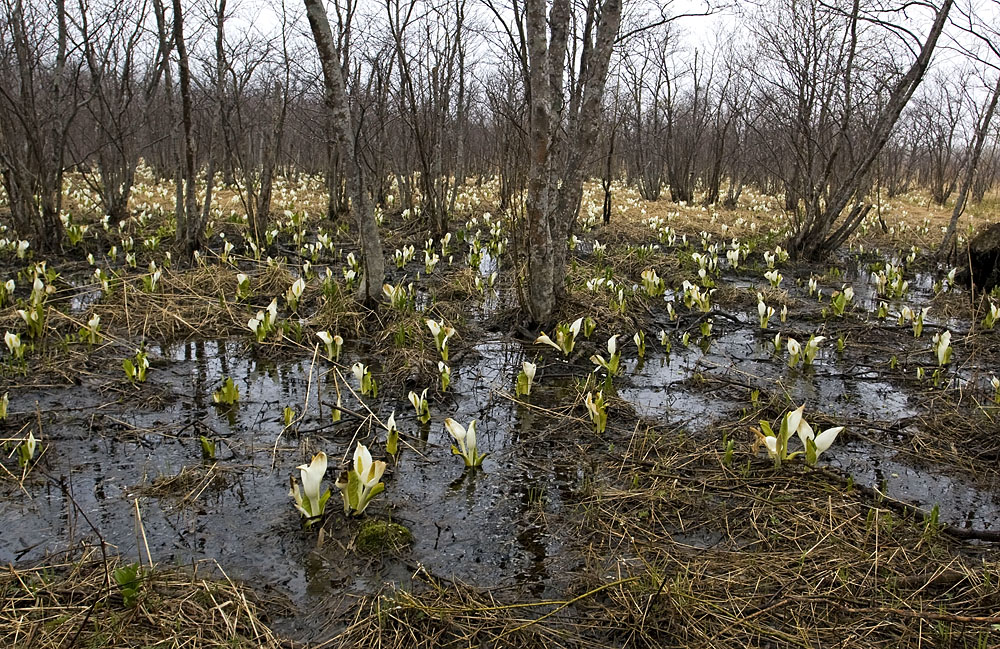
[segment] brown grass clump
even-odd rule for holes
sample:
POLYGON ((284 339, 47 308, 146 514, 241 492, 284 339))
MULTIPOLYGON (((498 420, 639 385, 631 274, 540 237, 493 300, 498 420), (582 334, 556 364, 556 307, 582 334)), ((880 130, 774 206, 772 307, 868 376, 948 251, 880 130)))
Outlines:
POLYGON ((738 451, 728 467, 719 451, 682 436, 649 427, 636 427, 622 454, 603 456, 597 480, 580 495, 573 537, 566 540, 580 556, 580 566, 568 577, 569 589, 549 599, 530 598, 514 589, 481 589, 436 577, 418 567, 412 588, 363 597, 341 618, 342 630, 321 647, 612 647, 901 647, 906 646, 993 647, 1000 618, 1000 564, 987 548, 956 541, 950 529, 868 489, 855 488, 836 474, 791 463, 776 472, 769 461, 738 451))
POLYGON ((792 465, 775 472, 767 461, 736 452, 730 467, 725 466, 720 453, 698 450, 692 441, 659 438, 648 431, 631 446, 611 485, 585 500, 592 565, 620 578, 639 577, 628 587, 608 590, 609 600, 592 605, 609 617, 632 619, 633 625, 615 640, 634 646, 718 647, 741 646, 836 646, 843 641, 854 647, 917 646, 929 632, 941 646, 981 646, 992 637, 1000 596, 995 586, 999 564, 977 548, 963 548, 938 525, 851 486, 836 475, 792 465), (616 548, 617 561, 609 566, 607 548, 616 548))
POLYGON ((78 647, 125 648, 144 647, 183 647, 193 649, 222 647, 275 648, 283 646, 261 618, 260 605, 247 590, 226 578, 223 582, 199 573, 199 569, 165 568, 141 569, 134 600, 115 580, 116 570, 127 564, 119 557, 105 557, 99 547, 87 546, 67 557, 30 568, 15 569, 9 566, 0 577, 0 645, 14 649, 38 649, 78 647))
POLYGON ((220 490, 226 487, 237 475, 240 469, 213 462, 209 464, 192 465, 184 467, 175 475, 157 477, 148 484, 138 486, 133 489, 138 495, 170 500, 178 506, 183 506, 193 503, 207 490, 220 490))
POLYGON ((151 293, 141 291, 141 282, 124 281, 114 287, 113 292, 91 308, 91 312, 100 314, 102 330, 124 337, 169 341, 193 338, 220 337, 246 332, 246 322, 251 314, 249 310, 235 302, 237 270, 225 266, 205 268, 201 267, 179 272, 163 271, 158 291, 151 293))

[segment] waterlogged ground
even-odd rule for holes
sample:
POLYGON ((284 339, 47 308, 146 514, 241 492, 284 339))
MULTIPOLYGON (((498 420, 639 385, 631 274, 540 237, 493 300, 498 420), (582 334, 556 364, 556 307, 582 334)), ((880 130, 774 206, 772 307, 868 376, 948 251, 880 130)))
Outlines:
MULTIPOLYGON (((501 394, 509 388, 508 370, 522 361, 521 345, 487 340, 468 354, 475 361, 453 370, 453 383, 445 398, 433 405, 434 419, 426 425, 416 420, 409 404, 374 402, 383 421, 394 407, 403 438, 402 451, 386 475, 391 494, 377 500, 368 513, 403 523, 415 538, 404 558, 367 566, 369 559, 346 552, 351 524, 317 550, 315 531, 303 532, 288 495, 288 475, 315 450, 326 449, 333 464, 350 455, 359 439, 374 447, 370 421, 346 413, 337 425, 330 422, 330 406, 337 398, 328 364, 311 367, 311 359, 280 363, 250 360, 238 343, 189 343, 153 351, 149 382, 137 394, 125 394, 123 403, 110 403, 98 384, 42 389, 17 395, 17 403, 36 403, 48 448, 44 463, 24 484, 24 492, 0 500, 0 562, 32 561, 80 539, 98 536, 130 557, 151 555, 155 561, 182 564, 205 558, 216 559, 229 575, 284 594, 297 606, 311 607, 345 592, 372 592, 385 581, 401 583, 419 566, 433 573, 491 587, 516 585, 537 596, 559 586, 558 575, 566 569, 560 546, 568 531, 550 526, 547 512, 560 512, 564 495, 577 488, 589 470, 585 462, 564 453, 557 459, 549 457, 544 432, 532 428, 532 413, 501 394), (468 472, 451 453, 442 419, 477 420, 481 447, 491 452, 480 472, 468 472), (210 397, 223 376, 233 377, 242 395, 237 407, 219 408, 210 397), (298 424, 299 433, 285 427, 281 414, 286 405, 301 411, 309 389, 310 412, 298 424), (200 461, 200 435, 220 440, 216 464, 200 461), (150 394, 155 408, 141 403, 150 394), (142 526, 137 527, 136 499, 142 526)), ((365 408, 346 395, 341 405, 355 413, 365 408)))
MULTIPOLYGON (((2 437, 18 441, 31 429, 42 441, 43 455, 22 480, 12 456, 2 461, 9 474, 0 484, 0 562, 29 566, 78 543, 104 541, 124 557, 185 566, 206 558, 270 599, 270 621, 281 634, 300 640, 324 640, 343 629, 355 596, 415 587, 428 575, 481 588, 506 601, 559 599, 589 570, 615 580, 622 565, 638 563, 641 544, 630 538, 617 547, 586 548, 580 520, 593 514, 604 490, 640 488, 661 464, 632 456, 655 429, 661 452, 684 439, 706 449, 693 463, 721 464, 726 440, 737 450, 728 474, 779 483, 752 429, 802 403, 814 428, 846 427, 820 466, 880 497, 929 512, 936 506, 941 523, 971 530, 1000 532, 999 429, 990 378, 998 369, 996 332, 981 331, 966 290, 944 279, 947 270, 924 262, 904 271, 910 288, 901 299, 878 294, 875 271, 886 255, 845 253, 832 268, 778 264, 784 278, 779 289, 768 288, 760 249, 743 258, 735 270, 725 263, 726 238, 718 238, 719 272, 709 313, 683 307, 682 279, 698 282, 693 245, 642 249, 628 244, 600 255, 593 239, 584 234, 574 255, 574 294, 564 320, 594 314, 598 328, 566 358, 511 322, 516 300, 500 261, 483 248, 476 274, 462 269, 468 246, 455 241, 455 268, 440 267, 430 282, 412 268, 391 270, 391 284, 416 280, 415 315, 399 317, 414 355, 392 350, 395 319, 365 324, 376 332, 348 339, 339 364, 312 353, 313 322, 305 321, 305 345, 255 346, 236 315, 240 333, 216 340, 188 332, 186 342, 147 345, 151 363, 148 382, 135 387, 122 378, 121 358, 139 342, 115 335, 81 354, 78 346, 61 367, 55 340, 46 354, 52 381, 7 372, 11 410, 2 437), (364 518, 399 522, 412 532, 412 544, 378 555, 360 553, 355 540, 361 523, 342 516, 335 489, 324 531, 303 528, 289 496, 289 477, 319 449, 330 455, 329 487, 360 441, 389 463, 384 490, 364 518), (426 371, 399 366, 434 351, 421 320, 446 312, 449 291, 458 303, 450 388, 443 394, 428 383, 426 371), (588 358, 604 349, 609 335, 617 334, 623 369, 609 390, 609 428, 603 435, 594 434, 582 396, 605 382, 588 358), (480 471, 468 471, 453 454, 443 421, 477 422, 480 449, 490 453, 480 471), (812 367, 788 367, 787 338, 804 343, 812 335, 826 336, 812 367), (381 384, 378 398, 358 399, 350 367, 356 360, 368 364, 381 384), (648 299, 638 286, 640 269, 658 266, 669 281, 664 298, 648 299), (613 291, 585 289, 585 280, 611 275, 630 292, 626 313, 615 312, 613 291), (947 329, 953 334, 954 357, 939 376, 931 336, 947 329), (515 378, 525 360, 539 364, 531 397, 514 397, 515 378), (429 386, 432 420, 418 422, 405 394, 429 386), (393 411, 402 435, 398 458, 386 458, 384 423, 393 411), (920 338, 898 317, 903 306, 930 307, 920 338), (233 378, 241 397, 232 408, 213 404, 212 395, 226 377, 233 378), (848 284, 855 293, 844 318, 830 314, 830 295, 848 284), (765 330, 758 323, 757 292, 777 311, 788 306, 786 322, 776 312, 765 330), (202 459, 202 436, 217 441, 216 461, 202 459), (498 290, 471 288, 473 276, 486 283, 499 271, 498 290), (645 356, 631 342, 637 321, 645 333, 645 356), (339 394, 344 416, 336 423, 330 416, 339 394), (806 286, 815 277, 824 297, 819 301, 806 286), (286 427, 284 409, 293 408, 295 423, 286 427), (441 282, 441 273, 467 277, 441 282), (888 317, 875 317, 884 301, 888 317)), ((51 298, 78 327, 106 298, 87 272, 64 277, 75 286, 51 298)), ((681 520, 670 538, 687 548, 743 551, 726 545, 721 529, 686 531, 681 520)), ((642 224, 643 244, 658 236, 642 224)), ((270 288, 283 295, 291 276, 270 288)), ((258 267, 254 282, 265 283, 267 272, 258 267)))
MULTIPOLYGON (((568 362, 548 348, 493 333, 469 346, 452 365, 452 387, 431 401, 432 421, 422 425, 399 394, 359 403, 341 378, 356 359, 377 366, 378 358, 349 345, 339 367, 310 356, 278 361, 257 358, 245 341, 200 341, 152 348, 148 384, 136 389, 97 367, 80 373, 79 385, 39 387, 12 393, 12 422, 39 422, 46 455, 19 488, 7 482, 0 504, 0 562, 30 562, 84 539, 102 539, 125 555, 178 564, 213 558, 230 576, 277 595, 299 610, 328 610, 331 620, 344 594, 375 592, 384 582, 404 586, 418 570, 482 587, 544 597, 560 592, 565 575, 579 566, 571 514, 587 484, 598 480, 596 462, 565 430, 550 431, 544 409, 571 399, 590 369, 589 354, 604 347, 601 329, 568 362), (403 435, 402 452, 386 474, 387 490, 369 509, 369 516, 397 521, 413 531, 411 548, 381 559, 361 556, 351 546, 357 523, 339 520, 328 527, 318 548, 316 530, 303 531, 288 496, 288 478, 315 450, 326 450, 335 466, 348 459, 359 439, 375 449, 385 439, 379 425, 393 410, 403 435), (480 447, 490 453, 481 471, 468 472, 451 452, 443 418, 478 421, 480 447), (540 362, 532 397, 520 402, 512 396, 516 374, 525 359, 540 362), (229 375, 242 395, 234 408, 213 405, 211 393, 229 375), (199 436, 218 440, 217 462, 202 461, 199 436), (337 424, 329 416, 339 388, 345 413, 337 424), (282 414, 287 405, 304 417, 287 429, 282 414)), ((647 353, 639 360, 634 344, 623 343, 624 373, 617 380, 608 444, 629 444, 630 409, 647 423, 718 446, 723 433, 749 447, 755 407, 764 396, 775 395, 847 428, 822 463, 856 482, 926 511, 937 505, 943 523, 982 530, 1000 530, 1000 487, 971 468, 943 464, 914 444, 933 409, 935 387, 914 377, 916 365, 935 368, 929 337, 942 327, 967 332, 969 320, 927 318, 921 339, 895 324, 867 326, 879 301, 864 273, 846 277, 857 293, 849 319, 817 324, 814 312, 822 308, 786 269, 787 296, 797 304, 785 324, 775 318, 766 332, 759 330, 754 296, 744 309, 716 306, 711 337, 702 340, 693 314, 674 319, 655 311, 656 323, 670 334, 669 354, 659 343, 657 330, 647 331, 647 353), (786 350, 774 351, 773 332, 805 338, 818 328, 829 337, 812 368, 788 368, 786 350), (846 335, 845 349, 839 353, 834 338, 846 335), (687 347, 680 341, 684 331, 692 332, 687 347)), ((952 388, 983 392, 991 361, 974 361, 958 355, 945 378, 952 388)), ((278 628, 301 639, 320 638, 334 629, 304 623, 289 608, 278 628)), ((915 279, 907 304, 931 303, 934 298, 930 277, 915 279)), ((717 281, 739 289, 753 283, 734 273, 717 281)), ((572 411, 582 429, 589 427, 584 408, 572 411)))

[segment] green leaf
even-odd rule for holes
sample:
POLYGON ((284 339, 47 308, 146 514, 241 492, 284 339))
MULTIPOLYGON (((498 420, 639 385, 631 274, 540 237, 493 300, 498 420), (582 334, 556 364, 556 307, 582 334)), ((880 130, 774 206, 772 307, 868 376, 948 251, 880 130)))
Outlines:
POLYGON ((381 482, 372 487, 371 489, 360 504, 356 512, 358 514, 362 513, 366 509, 368 505, 376 496, 384 491, 385 485, 381 482))
POLYGON ((210 460, 214 460, 215 458, 216 446, 214 441, 204 436, 200 436, 199 441, 200 441, 202 453, 204 458, 210 460))
POLYGON ((352 512, 357 513, 359 506, 359 501, 362 484, 356 471, 352 468, 348 473, 348 501, 352 512))
POLYGON ((817 458, 817 448, 815 443, 813 439, 807 439, 806 444, 806 461, 808 465, 812 466, 816 464, 817 458))
POLYGON ((138 584, 140 567, 138 563, 132 563, 119 566, 113 571, 112 575, 117 585, 123 588, 134 587, 138 584))
POLYGON ((780 426, 780 434, 782 438, 787 440, 789 436, 791 431, 788 430, 788 425, 791 412, 786 414, 782 419, 780 426))
POLYGON ((528 394, 527 381, 527 376, 522 369, 517 378, 516 389, 516 396, 522 396, 528 394))

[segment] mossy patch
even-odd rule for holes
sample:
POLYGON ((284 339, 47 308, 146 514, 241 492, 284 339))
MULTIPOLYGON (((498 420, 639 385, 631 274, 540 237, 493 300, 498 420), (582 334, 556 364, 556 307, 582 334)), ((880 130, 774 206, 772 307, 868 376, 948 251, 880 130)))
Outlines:
POLYGON ((410 530, 401 524, 388 521, 371 519, 363 522, 355 539, 355 546, 360 553, 368 555, 377 555, 398 553, 412 542, 413 538, 410 530))

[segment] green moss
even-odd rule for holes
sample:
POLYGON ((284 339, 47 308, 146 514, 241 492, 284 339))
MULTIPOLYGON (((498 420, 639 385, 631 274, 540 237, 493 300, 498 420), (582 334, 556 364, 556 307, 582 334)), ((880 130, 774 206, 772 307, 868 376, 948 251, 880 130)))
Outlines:
POLYGON ((378 555, 390 553, 397 553, 412 542, 412 534, 410 530, 401 524, 388 521, 371 519, 363 522, 355 539, 355 546, 360 553, 370 555, 378 555))

